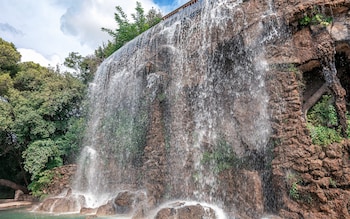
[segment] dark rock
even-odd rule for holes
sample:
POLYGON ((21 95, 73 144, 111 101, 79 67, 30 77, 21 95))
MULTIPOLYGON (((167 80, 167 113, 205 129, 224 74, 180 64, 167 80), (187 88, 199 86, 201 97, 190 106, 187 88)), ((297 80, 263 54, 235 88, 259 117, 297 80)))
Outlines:
POLYGON ((159 210, 155 218, 156 219, 175 219, 179 218, 184 219, 200 219, 204 218, 209 219, 217 219, 214 210, 208 207, 204 207, 199 204, 195 205, 184 206, 175 208, 166 208, 159 210))

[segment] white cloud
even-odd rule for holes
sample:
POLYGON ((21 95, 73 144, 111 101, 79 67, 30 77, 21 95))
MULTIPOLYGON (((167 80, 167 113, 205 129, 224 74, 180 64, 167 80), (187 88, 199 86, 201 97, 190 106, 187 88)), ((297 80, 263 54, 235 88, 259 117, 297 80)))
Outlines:
POLYGON ((42 0, 37 0, 34 2, 31 0, 16 0, 6 1, 2 0, 0 3, 0 8, 3 10, 0 14, 0 22, 16 28, 16 30, 23 34, 8 34, 0 35, 5 40, 14 43, 17 48, 35 50, 35 52, 41 54, 42 58, 32 52, 30 57, 24 54, 26 61, 32 61, 40 63, 49 63, 53 61, 52 54, 54 53, 62 60, 68 56, 69 52, 76 51, 84 55, 92 54, 93 48, 86 45, 82 45, 75 37, 65 35, 60 29, 60 17, 64 14, 65 10, 54 5, 52 1, 42 0), (44 62, 43 58, 49 60, 44 62))
MULTIPOLYGON (((117 27, 116 21, 114 19, 115 7, 118 5, 122 7, 125 13, 129 14, 134 13, 134 9, 136 6, 136 0, 131 0, 119 2, 112 0, 80 0, 77 4, 75 0, 73 4, 69 5, 66 11, 61 18, 61 30, 66 34, 71 35, 77 37, 82 44, 88 44, 91 48, 96 48, 104 42, 106 42, 110 38, 108 34, 101 31, 102 27, 113 29, 117 27)), ((153 7, 158 7, 150 0, 139 0, 146 12, 153 7)))
POLYGON ((21 62, 23 62, 32 61, 41 65, 42 66, 47 66, 56 67, 56 65, 60 65, 61 62, 62 64, 62 61, 59 55, 58 54, 54 54, 52 55, 48 58, 44 57, 43 55, 32 49, 19 48, 17 49, 21 54, 21 62))
MULTIPOLYGON (((48 65, 55 66, 54 62, 58 61, 63 62, 70 52, 79 52, 82 56, 93 54, 94 50, 100 45, 110 39, 108 34, 101 31, 101 27, 111 28, 112 29, 116 28, 116 23, 114 19, 115 7, 119 4, 128 15, 135 12, 136 0, 50 0, 0 0, 0 6, 1 10, 0 17, 0 37, 7 41, 14 43, 16 47, 20 49, 23 61, 33 61, 46 66, 48 65)), ((146 12, 153 7, 160 8, 151 0, 139 0, 146 12)), ((187 1, 185 0, 176 0, 179 1, 187 1)))

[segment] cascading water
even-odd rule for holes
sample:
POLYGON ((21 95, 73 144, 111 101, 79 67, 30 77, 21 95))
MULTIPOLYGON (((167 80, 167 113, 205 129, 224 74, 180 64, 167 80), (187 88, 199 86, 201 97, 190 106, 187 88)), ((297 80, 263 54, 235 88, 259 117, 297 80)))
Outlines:
MULTIPOLYGON (((148 206, 146 209, 153 208, 172 200, 189 200, 217 205, 233 217, 236 207, 230 195, 225 192, 220 177, 224 171, 234 168, 237 163, 253 162, 248 159, 264 150, 269 140, 270 131, 269 118, 267 111, 268 97, 265 90, 264 78, 267 67, 264 61, 264 42, 274 37, 274 32, 263 36, 266 26, 271 28, 271 24, 262 22, 273 16, 270 0, 266 4, 264 17, 248 18, 245 14, 243 1, 225 0, 199 0, 191 6, 184 9, 133 40, 111 56, 100 67, 90 88, 90 116, 76 179, 73 188, 73 193, 85 195, 86 207, 94 208, 106 203, 123 191, 141 191, 146 193, 148 206), (242 30, 253 22, 259 34, 247 33, 242 30)), ((217 218, 226 218, 222 212, 217 218)), ((238 170, 235 178, 241 177, 238 170)))

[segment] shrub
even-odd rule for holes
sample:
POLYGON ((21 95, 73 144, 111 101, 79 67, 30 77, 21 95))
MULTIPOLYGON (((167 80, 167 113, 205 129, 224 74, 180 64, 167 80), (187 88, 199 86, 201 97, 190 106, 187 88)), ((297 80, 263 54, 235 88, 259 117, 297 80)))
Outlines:
POLYGON ((342 138, 339 131, 323 126, 313 126, 309 124, 308 123, 308 128, 310 131, 311 136, 313 144, 321 145, 322 146, 326 146, 332 143, 336 142, 340 142, 342 139, 342 138))
POLYGON ((37 175, 38 179, 29 184, 28 189, 32 191, 32 194, 34 197, 43 198, 47 195, 47 191, 45 190, 50 184, 51 183, 54 176, 54 172, 50 170, 48 170, 41 172, 38 176, 37 175))
POLYGON ((308 123, 307 126, 310 132, 313 144, 321 145, 322 146, 326 146, 330 144, 335 142, 339 142, 342 140, 341 133, 338 122, 337 113, 333 103, 331 95, 323 95, 320 101, 313 106, 308 113, 307 118, 308 123))

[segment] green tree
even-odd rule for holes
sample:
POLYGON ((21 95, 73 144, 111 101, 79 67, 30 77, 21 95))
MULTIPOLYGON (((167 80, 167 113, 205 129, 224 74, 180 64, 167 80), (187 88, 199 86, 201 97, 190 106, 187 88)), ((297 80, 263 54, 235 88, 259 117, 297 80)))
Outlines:
POLYGON ((146 21, 149 26, 149 28, 150 28, 154 26, 159 23, 162 19, 163 15, 160 12, 153 8, 151 8, 148 12, 146 16, 146 21))
POLYGON ((0 75, 6 73, 11 74, 12 77, 17 71, 17 63, 20 61, 21 57, 20 53, 16 50, 16 48, 13 43, 11 43, 7 42, 0 38, 0 75))
POLYGON ((5 97, 7 96, 9 91, 12 86, 13 88, 13 81, 11 77, 8 73, 3 73, 5 74, 0 74, 0 96, 4 98, 5 97))
MULTIPOLYGON (((77 78, 68 73, 64 74, 31 62, 21 63, 17 63, 19 59, 11 58, 13 54, 17 54, 15 48, 11 46, 15 51, 10 53, 2 53, 1 63, 0 88, 0 178, 10 180, 16 183, 28 185, 30 182, 29 177, 33 182, 40 181, 43 172, 54 167, 73 160, 77 153, 85 124, 81 106, 86 90, 86 86, 77 78)), ((7 43, 2 43, 5 45, 12 45, 7 43)))
POLYGON ((102 61, 102 56, 100 59, 99 57, 95 55, 91 55, 84 57, 77 52, 71 52, 67 58, 65 58, 65 60, 64 65, 69 68, 75 70, 75 76, 81 80, 82 80, 84 84, 86 84, 92 81, 95 73, 96 72, 99 65, 102 61))
POLYGON ((106 32, 113 37, 113 42, 109 41, 106 45, 104 45, 96 50, 100 57, 103 55, 103 58, 107 57, 140 34, 161 21, 162 16, 160 12, 157 12, 153 7, 146 15, 142 6, 140 2, 136 2, 136 6, 135 10, 136 12, 131 15, 134 22, 129 21, 126 14, 120 6, 116 6, 116 13, 114 14, 114 18, 117 23, 118 28, 114 30, 107 28, 102 28, 102 31, 106 32))

